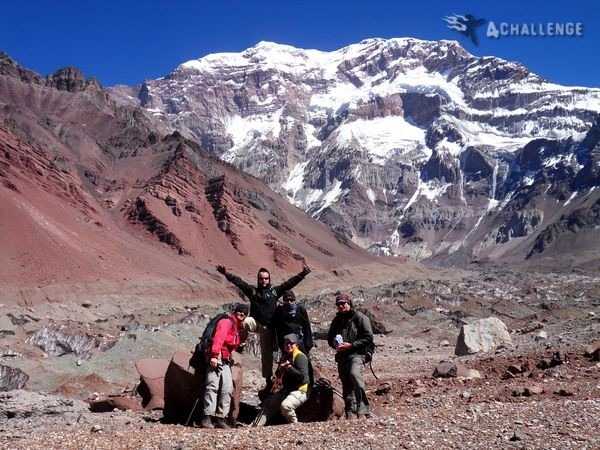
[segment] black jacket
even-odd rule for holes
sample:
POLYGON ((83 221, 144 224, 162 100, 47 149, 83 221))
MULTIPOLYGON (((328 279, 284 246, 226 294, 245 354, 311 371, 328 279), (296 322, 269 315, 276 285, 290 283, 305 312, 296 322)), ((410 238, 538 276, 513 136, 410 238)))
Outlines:
POLYGON ((328 334, 328 343, 332 348, 336 348, 335 336, 340 334, 345 342, 352 343, 352 348, 344 352, 338 352, 336 355, 336 361, 356 354, 365 355, 373 345, 373 333, 371 324, 369 318, 361 312, 352 310, 347 313, 337 313, 332 322, 328 334))
POLYGON ((282 296, 285 291, 293 289, 296 285, 302 281, 309 271, 304 270, 283 283, 274 287, 270 285, 264 288, 255 287, 246 282, 239 277, 228 272, 224 276, 240 289, 250 302, 250 316, 263 325, 270 327, 277 304, 277 300, 282 296))
POLYGON ((292 365, 284 372, 282 382, 284 390, 288 392, 296 390, 304 384, 308 384, 310 389, 310 363, 308 357, 303 353, 301 352, 297 354, 296 359, 291 359, 292 365))
POLYGON ((283 350, 283 339, 285 335, 293 333, 297 335, 300 341, 301 350, 305 353, 309 353, 313 346, 313 339, 311 327, 307 312, 303 305, 294 303, 295 311, 289 305, 285 303, 276 307, 271 323, 276 333, 278 347, 283 350))

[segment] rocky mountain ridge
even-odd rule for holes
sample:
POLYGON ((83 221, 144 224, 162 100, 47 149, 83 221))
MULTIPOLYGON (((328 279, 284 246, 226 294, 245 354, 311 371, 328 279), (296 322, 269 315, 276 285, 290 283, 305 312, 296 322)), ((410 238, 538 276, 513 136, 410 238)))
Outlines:
MULTIPOLYGON (((260 178, 295 204, 354 242, 378 254, 397 254, 446 260, 517 259, 551 254, 548 248, 571 238, 557 222, 576 208, 588 209, 596 197, 597 176, 591 161, 600 106, 600 89, 560 86, 543 79, 520 64, 493 57, 474 57, 453 41, 426 41, 411 38, 369 39, 332 52, 302 49, 264 41, 242 52, 214 54, 183 63, 167 76, 135 87, 117 86, 109 91, 118 102, 141 106, 171 129, 176 129, 216 156, 260 178), (554 230, 553 243, 540 248, 539 235, 550 227, 554 230), (589 173, 587 191, 576 188, 585 173, 589 173)), ((595 224, 585 228, 583 241, 596 232, 595 224)))
POLYGON ((220 160, 177 131, 173 132, 141 108, 117 104, 100 85, 84 77, 78 70, 67 68, 45 78, 3 56, 0 62, 0 235, 0 281, 4 288, 0 300, 29 303, 81 296, 97 299, 116 291, 125 296, 128 290, 147 299, 155 296, 221 298, 231 291, 213 267, 222 263, 244 276, 254 276, 255 267, 266 266, 279 278, 299 271, 305 262, 317 271, 338 269, 344 274, 349 265, 370 265, 394 272, 401 261, 381 261, 291 205, 258 179, 220 160))

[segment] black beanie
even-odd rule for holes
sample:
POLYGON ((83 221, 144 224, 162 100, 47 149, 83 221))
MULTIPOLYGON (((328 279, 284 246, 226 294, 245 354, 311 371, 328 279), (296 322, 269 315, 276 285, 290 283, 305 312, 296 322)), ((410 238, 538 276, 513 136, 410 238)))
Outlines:
POLYGON ((241 312, 245 314, 247 316, 249 312, 249 308, 247 304, 239 303, 237 303, 234 307, 233 312, 236 313, 241 312))
POLYGON ((352 299, 348 293, 341 292, 337 291, 339 292, 336 292, 335 297, 336 304, 339 302, 345 302, 349 303, 352 308, 353 304, 352 299))
POLYGON ((282 297, 284 300, 289 299, 293 301, 297 300, 296 299, 296 297, 293 291, 289 290, 284 292, 282 297))

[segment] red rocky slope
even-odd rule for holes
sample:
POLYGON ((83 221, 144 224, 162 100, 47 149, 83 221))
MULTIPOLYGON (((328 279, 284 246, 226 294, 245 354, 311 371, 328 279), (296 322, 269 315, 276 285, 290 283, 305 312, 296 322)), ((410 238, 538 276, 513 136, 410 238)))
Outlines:
POLYGON ((222 279, 214 274, 214 264, 222 263, 249 277, 260 265, 272 268, 277 276, 284 277, 299 270, 305 262, 319 271, 354 274, 340 270, 341 266, 368 267, 367 276, 383 277, 397 270, 398 260, 385 262, 368 254, 290 204, 260 181, 209 155, 199 145, 161 127, 138 109, 116 105, 96 83, 86 80, 74 69, 60 71, 45 80, 39 76, 20 76, 27 70, 7 70, 7 66, 18 67, 13 60, 1 59, 0 77, 0 281, 5 288, 2 300, 27 302, 43 299, 60 299, 76 295, 99 295, 116 292, 163 296, 166 291, 170 297, 211 296, 226 289, 222 279))

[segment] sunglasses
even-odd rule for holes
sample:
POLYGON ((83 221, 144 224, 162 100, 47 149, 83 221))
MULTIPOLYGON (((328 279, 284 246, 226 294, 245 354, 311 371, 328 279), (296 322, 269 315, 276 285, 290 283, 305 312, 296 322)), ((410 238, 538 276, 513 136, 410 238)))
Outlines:
POLYGON ((350 303, 346 302, 347 301, 338 301, 340 302, 336 302, 336 305, 337 307, 342 306, 350 303))

